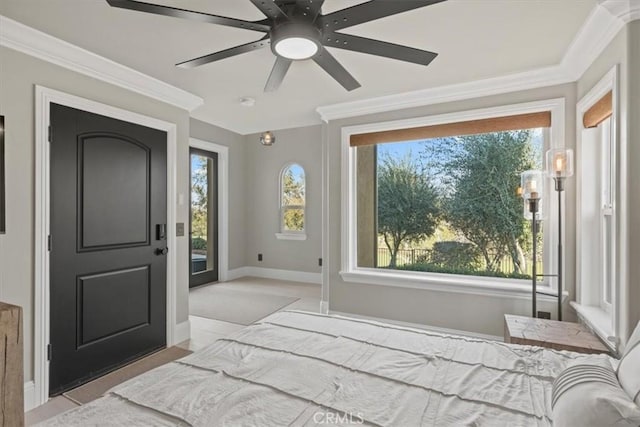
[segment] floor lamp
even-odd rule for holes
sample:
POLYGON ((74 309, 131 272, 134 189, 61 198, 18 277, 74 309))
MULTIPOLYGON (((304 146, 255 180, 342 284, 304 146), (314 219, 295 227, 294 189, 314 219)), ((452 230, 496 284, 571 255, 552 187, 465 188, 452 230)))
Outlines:
POLYGON ((525 205, 524 214, 525 218, 531 220, 531 226, 533 243, 532 268, 532 317, 537 318, 537 313, 537 237, 539 226, 539 222, 542 218, 542 203, 544 192, 544 187, 545 179, 543 171, 535 170, 529 170, 521 173, 521 181, 522 195, 525 205))
POLYGON ((555 190, 558 196, 558 226, 557 265, 557 285, 558 297, 557 301, 558 321, 562 320, 563 261, 562 230, 562 199, 561 194, 564 190, 566 178, 573 175, 573 151, 570 149, 558 149, 549 149, 546 154, 546 168, 548 176, 554 180, 555 186, 555 190))

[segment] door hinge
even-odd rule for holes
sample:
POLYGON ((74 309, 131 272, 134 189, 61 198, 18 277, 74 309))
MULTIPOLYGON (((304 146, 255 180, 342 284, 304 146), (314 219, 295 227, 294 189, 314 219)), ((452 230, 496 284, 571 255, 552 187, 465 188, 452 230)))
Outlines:
POLYGON ((47 242, 47 250, 50 251, 51 251, 52 245, 52 236, 50 235, 48 235, 47 242))
POLYGON ((47 361, 51 361, 52 355, 52 346, 53 345, 49 344, 47 346, 47 361))
POLYGON ((48 127, 48 141, 51 142, 51 137, 52 129, 50 125, 48 127))

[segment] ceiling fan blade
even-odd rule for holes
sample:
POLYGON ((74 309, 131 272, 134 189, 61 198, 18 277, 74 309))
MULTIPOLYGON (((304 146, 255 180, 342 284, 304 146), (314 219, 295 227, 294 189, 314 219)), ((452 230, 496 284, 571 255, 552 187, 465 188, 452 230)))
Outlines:
POLYGON ((372 0, 365 3, 360 4, 325 15, 320 16, 318 19, 323 29, 330 32, 353 26, 388 16, 438 3, 447 0, 372 0))
POLYGON ((423 65, 428 65, 439 54, 432 52, 418 49, 377 40, 351 35, 339 33, 333 33, 324 35, 323 44, 326 46, 370 54, 423 65))
POLYGON ((279 19, 285 19, 288 17, 281 8, 272 0, 250 0, 263 14, 269 18, 274 20, 279 19))
POLYGON ((281 84, 292 62, 292 60, 281 57, 278 56, 267 81, 263 92, 271 92, 277 90, 281 84))
POLYGON ((320 13, 321 8, 325 0, 296 0, 296 6, 298 11, 304 16, 314 22, 320 13))
POLYGON ((324 47, 320 52, 313 57, 313 60, 347 90, 350 91, 358 88, 361 86, 357 81, 324 47))
POLYGON ((270 41, 268 35, 259 40, 220 51, 182 62, 175 65, 184 68, 192 68, 237 55, 256 50, 261 49, 270 45, 270 41))
POLYGON ((135 0, 107 0, 108 4, 113 7, 138 11, 155 14, 168 16, 216 24, 246 29, 263 32, 270 32, 271 26, 263 22, 253 22, 236 19, 209 14, 202 12, 191 11, 172 7, 142 2, 135 0))

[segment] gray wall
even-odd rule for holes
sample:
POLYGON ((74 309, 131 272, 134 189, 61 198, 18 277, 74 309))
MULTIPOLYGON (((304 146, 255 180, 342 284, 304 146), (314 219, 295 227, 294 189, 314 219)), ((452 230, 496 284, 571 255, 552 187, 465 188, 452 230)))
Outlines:
MULTIPOLYGON (((530 300, 507 297, 494 297, 344 282, 339 274, 341 258, 341 184, 340 163, 341 129, 345 126, 441 114, 460 111, 564 97, 566 101, 565 145, 572 149, 575 145, 575 123, 576 84, 557 86, 410 109, 333 121, 326 125, 326 141, 328 152, 327 173, 329 177, 328 199, 329 207, 329 222, 328 250, 330 255, 328 269, 330 287, 329 306, 331 310, 392 319, 499 336, 503 335, 503 313, 530 315, 530 300)), ((566 232, 565 237, 566 257, 565 286, 573 300, 575 293, 575 225, 572 220, 575 216, 575 181, 568 180, 566 192, 566 232)), ((549 311, 555 316, 555 304, 539 302, 539 309, 549 311)), ((565 318, 572 319, 576 314, 565 308, 565 318)))
POLYGON ((229 270, 246 266, 246 240, 247 236, 246 217, 246 210, 247 201, 246 194, 247 182, 246 175, 247 169, 245 137, 227 130, 192 118, 190 122, 190 133, 191 137, 229 147, 229 270))
POLYGON ((640 21, 635 21, 624 27, 577 82, 577 90, 578 100, 588 93, 599 80, 615 65, 619 64, 619 97, 620 119, 619 136, 621 145, 627 145, 627 154, 622 153, 621 162, 626 163, 628 174, 626 181, 628 188, 626 195, 628 199, 628 211, 627 238, 629 243, 627 260, 618 259, 617 272, 627 271, 627 277, 622 279, 620 284, 621 292, 620 299, 622 303, 618 317, 621 337, 624 343, 640 319, 640 266, 637 262, 640 256, 640 171, 637 166, 640 162, 640 21))
MULTIPOLYGON (((34 206, 35 113, 34 100, 36 84, 125 109, 177 124, 178 152, 178 187, 184 189, 187 181, 189 116, 185 111, 73 72, 0 46, 0 114, 5 115, 6 134, 7 222, 7 233, 0 236, 0 300, 22 306, 24 311, 25 382, 33 379, 34 293, 34 206)), ((186 280, 187 276, 187 239, 178 238, 178 259, 185 259, 178 266, 178 293, 177 322, 187 320, 186 280)), ((179 205, 176 219, 184 223, 187 219, 187 210, 179 205)))
POLYGON ((247 265, 250 266, 319 273, 318 258, 321 258, 322 233, 322 127, 318 125, 306 127, 274 131, 276 143, 268 148, 259 144, 259 134, 246 135, 246 191, 245 198, 247 205, 246 231, 247 229, 246 254, 247 265), (284 166, 292 162, 300 164, 304 168, 306 175, 306 226, 307 241, 286 240, 278 240, 275 234, 280 231, 279 211, 279 175, 284 166), (263 262, 258 262, 257 253, 263 253, 263 262))

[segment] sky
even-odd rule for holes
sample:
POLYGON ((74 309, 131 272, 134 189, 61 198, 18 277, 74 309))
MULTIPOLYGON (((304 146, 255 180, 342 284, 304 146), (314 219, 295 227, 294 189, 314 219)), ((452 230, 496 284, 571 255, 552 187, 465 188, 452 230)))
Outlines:
POLYGON ((422 151, 423 144, 422 141, 411 141, 409 142, 404 142, 383 144, 379 144, 377 148, 379 157, 382 157, 386 155, 390 155, 391 157, 400 159, 405 157, 409 153, 415 156, 422 151))
MULTIPOLYGON (((399 159, 403 158, 410 153, 412 157, 418 156, 425 150, 425 146, 430 143, 439 142, 443 140, 442 138, 434 138, 434 139, 380 144, 377 146, 378 154, 378 158, 382 158, 386 155, 392 156, 394 158, 399 159)), ((534 151, 541 157, 537 160, 541 163, 543 143, 543 133, 541 128, 539 129, 534 129, 533 134, 532 143, 537 150, 534 151)), ((539 167, 542 168, 542 164, 540 163, 539 167)))
POLYGON ((299 182, 304 181, 304 171, 302 167, 300 165, 296 164, 291 164, 293 165, 289 165, 289 169, 290 169, 293 175, 294 180, 299 182))

